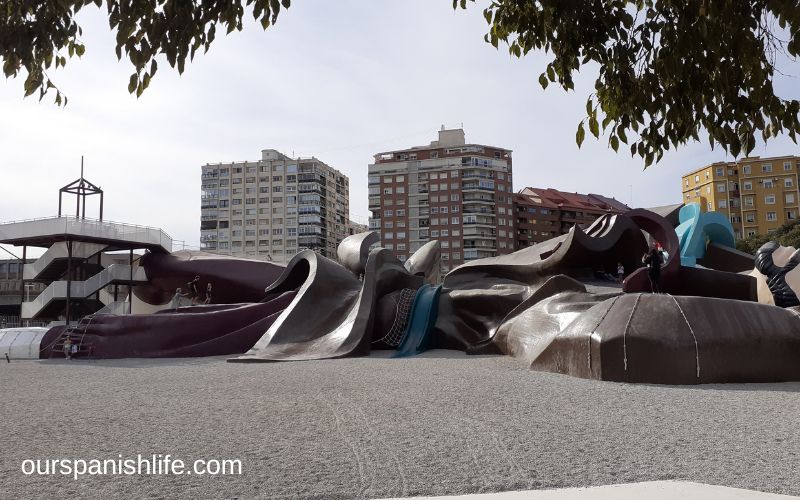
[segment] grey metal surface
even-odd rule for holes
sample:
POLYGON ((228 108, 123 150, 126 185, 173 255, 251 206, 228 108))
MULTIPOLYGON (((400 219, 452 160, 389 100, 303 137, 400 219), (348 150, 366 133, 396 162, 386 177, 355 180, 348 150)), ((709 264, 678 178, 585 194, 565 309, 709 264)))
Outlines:
POLYGON ((298 289, 297 296, 250 351, 230 361, 281 361, 318 359, 367 354, 374 330, 376 305, 383 296, 403 288, 420 288, 423 277, 411 275, 389 250, 378 248, 370 253, 366 263, 363 283, 342 266, 309 250, 298 253, 288 264, 282 276, 267 289, 268 294, 298 289))
POLYGON ((361 276, 364 272, 369 254, 370 246, 380 241, 380 234, 376 231, 368 231, 349 236, 342 240, 337 248, 337 256, 340 263, 357 276, 361 276))

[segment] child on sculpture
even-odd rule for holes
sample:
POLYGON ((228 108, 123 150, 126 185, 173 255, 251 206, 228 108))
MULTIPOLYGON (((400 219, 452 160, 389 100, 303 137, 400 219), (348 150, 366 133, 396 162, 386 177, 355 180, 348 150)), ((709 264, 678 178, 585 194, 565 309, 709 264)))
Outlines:
POLYGON ((658 243, 654 244, 649 253, 645 254, 642 258, 642 263, 647 265, 648 269, 648 276, 650 281, 652 293, 661 293, 660 279, 661 269, 664 262, 663 254, 658 243))

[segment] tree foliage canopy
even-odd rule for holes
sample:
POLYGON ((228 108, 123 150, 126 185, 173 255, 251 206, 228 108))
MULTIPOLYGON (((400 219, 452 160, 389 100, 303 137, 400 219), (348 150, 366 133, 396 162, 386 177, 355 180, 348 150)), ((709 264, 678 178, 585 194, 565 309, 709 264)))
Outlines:
POLYGON ((0 6, 0 57, 6 77, 16 77, 24 69, 27 75, 24 83, 25 97, 38 91, 42 99, 51 89, 55 91, 57 104, 62 104, 62 94, 48 75, 48 69, 66 65, 67 57, 82 56, 86 49, 80 39, 82 31, 75 18, 82 9, 90 5, 106 6, 110 28, 116 32, 116 54, 119 60, 125 54, 135 68, 127 89, 138 96, 146 89, 157 70, 157 56, 163 55, 170 65, 182 74, 187 59, 192 60, 199 49, 207 51, 215 38, 218 25, 230 33, 235 30, 241 31, 246 9, 265 29, 275 23, 281 9, 290 7, 290 0, 209 0, 195 1, 173 0, 5 0, 0 6))
MULTIPOLYGON (((625 144, 648 165, 660 159, 665 151, 699 138, 705 129, 712 148, 717 143, 734 156, 754 149, 758 134, 764 141, 785 132, 795 141, 800 128, 800 101, 777 96, 772 85, 778 56, 796 57, 800 51, 800 5, 798 0, 493 0, 483 12, 489 26, 486 41, 495 46, 505 43, 511 54, 520 57, 532 51, 542 51, 553 56, 538 79, 543 88, 554 82, 566 90, 574 90, 573 74, 588 63, 600 66, 594 90, 586 102, 586 117, 577 125, 576 142, 580 147, 588 129, 596 138, 606 132, 610 147, 616 151, 625 144)), ((25 96, 38 92, 41 98, 52 90, 59 105, 63 95, 50 78, 48 70, 66 65, 67 57, 82 56, 85 50, 75 16, 84 8, 93 4, 107 9, 110 28, 116 32, 116 57, 127 57, 135 68, 127 89, 139 97, 156 73, 159 55, 180 72, 199 49, 208 50, 220 26, 228 33, 241 29, 244 17, 251 14, 265 29, 276 22, 279 13, 290 6, 290 0, 54 0, 50 1, 6 0, 0 6, 0 57, 6 77, 16 77, 23 71, 25 96)), ((453 0, 453 8, 467 8, 474 0, 453 0)))
MULTIPOLYGON (((800 6, 797 0, 560 0, 493 0, 483 13, 490 27, 485 39, 496 47, 503 41, 512 55, 519 57, 533 50, 543 50, 553 56, 538 80, 543 88, 554 82, 566 90, 573 90, 573 73, 590 62, 599 65, 599 75, 595 83, 595 90, 586 103, 587 117, 578 125, 576 140, 579 145, 584 141, 586 125, 595 137, 607 131, 610 145, 616 152, 621 143, 628 144, 631 154, 643 157, 646 166, 661 158, 665 150, 698 138, 705 128, 712 148, 718 144, 735 156, 742 152, 749 153, 755 146, 757 132, 765 142, 783 131, 795 141, 800 128, 800 101, 782 99, 775 94, 772 84, 777 56, 784 54, 794 58, 800 51, 800 6)), ((453 0, 453 8, 466 8, 470 0, 453 0)))
POLYGON ((757 234, 737 241, 736 244, 737 249, 748 253, 754 255, 759 248, 764 244, 770 241, 775 241, 784 246, 790 246, 796 248, 800 248, 800 221, 789 221, 775 230, 765 234, 757 234))

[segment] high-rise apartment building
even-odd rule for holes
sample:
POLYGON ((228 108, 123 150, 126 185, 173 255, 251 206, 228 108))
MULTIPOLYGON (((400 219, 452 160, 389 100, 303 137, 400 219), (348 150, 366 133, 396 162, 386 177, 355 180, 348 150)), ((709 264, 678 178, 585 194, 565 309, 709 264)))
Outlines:
POLYGON ((730 220, 737 238, 766 233, 777 228, 782 224, 798 219, 798 202, 800 195, 798 188, 798 169, 800 169, 800 156, 782 156, 769 158, 751 157, 732 162, 717 162, 693 171, 681 177, 683 203, 699 203, 703 211, 714 211, 724 213, 730 220))
POLYGON ((520 249, 566 233, 576 224, 587 226, 602 215, 623 213, 631 209, 627 205, 615 199, 596 194, 582 194, 565 192, 550 188, 546 189, 528 187, 513 196, 516 219, 516 248, 520 249))
POLYGON ((311 249, 335 260, 338 243, 347 236, 349 205, 349 180, 345 175, 314 157, 294 159, 272 149, 262 150, 262 160, 229 163, 207 164, 202 166, 201 183, 201 249, 212 252, 284 263, 300 250, 311 249))
POLYGON ((373 164, 369 165, 369 208, 372 213, 370 229, 380 230, 382 246, 393 250, 400 260, 406 259, 429 240, 440 240, 442 249, 442 271, 446 272, 463 262, 512 252, 514 247, 512 168, 511 151, 500 147, 466 143, 463 129, 443 130, 439 131, 439 138, 428 145, 375 154, 373 164))

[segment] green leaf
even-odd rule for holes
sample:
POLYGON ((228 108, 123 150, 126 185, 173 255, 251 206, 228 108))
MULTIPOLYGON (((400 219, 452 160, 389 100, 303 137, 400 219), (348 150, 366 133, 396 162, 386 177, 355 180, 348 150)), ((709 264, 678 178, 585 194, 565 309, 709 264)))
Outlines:
POLYGON ((543 89, 546 89, 548 85, 548 80, 545 75, 546 74, 541 74, 538 80, 543 89))
POLYGON ((585 134, 584 123, 582 120, 579 125, 576 134, 576 142, 579 148, 580 148, 585 138, 585 134))
POLYGON ((597 119, 593 116, 589 118, 589 129, 592 134, 595 138, 599 138, 599 127, 597 119))

